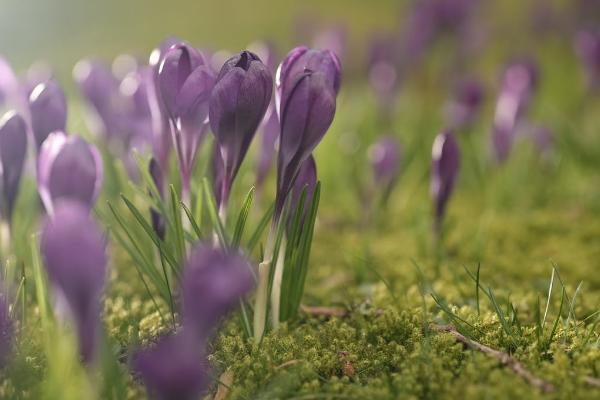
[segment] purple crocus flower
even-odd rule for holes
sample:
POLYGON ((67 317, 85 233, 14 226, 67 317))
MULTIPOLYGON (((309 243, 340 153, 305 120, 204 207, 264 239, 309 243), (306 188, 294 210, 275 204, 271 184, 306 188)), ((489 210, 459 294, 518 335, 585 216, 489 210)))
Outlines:
POLYGON ((88 208, 79 203, 66 200, 58 203, 53 217, 47 218, 42 229, 41 238, 41 250, 56 302, 57 312, 61 315, 69 316, 74 323, 78 334, 80 351, 83 360, 87 363, 91 362, 94 358, 98 343, 101 307, 100 303, 106 277, 106 266, 107 262, 104 237, 95 222, 91 219, 88 208))
POLYGON ((279 67, 277 78, 281 129, 279 150, 275 220, 279 218, 287 196, 293 186, 301 165, 313 151, 325 134, 332 122, 335 114, 336 104, 336 96, 339 89, 341 77, 341 69, 338 58, 331 52, 310 50, 300 47, 291 51, 279 67))
POLYGON ((0 370, 5 367, 11 354, 14 329, 14 325, 9 313, 9 305, 7 295, 0 288, 0 370))
POLYGON ((258 156, 257 166, 256 187, 261 189, 270 171, 272 166, 280 131, 279 119, 278 118, 275 107, 275 103, 272 101, 263 120, 260 141, 260 146, 258 156))
POLYGON ((102 159, 97 149, 80 137, 74 136, 68 136, 62 132, 53 132, 43 144, 38 159, 37 169, 38 191, 48 213, 52 216, 56 203, 63 198, 77 201, 86 206, 88 210, 92 208, 101 190, 103 175, 102 159))
POLYGON ((217 323, 221 318, 238 304, 239 298, 247 293, 253 286, 251 267, 247 260, 240 255, 227 253, 223 250, 206 244, 202 244, 195 248, 191 253, 186 263, 182 280, 183 308, 182 312, 184 329, 202 339, 207 339, 217 323))
POLYGON ((11 219, 14 206, 18 193, 25 159, 27 150, 27 126, 23 118, 14 112, 8 112, 0 121, 0 173, 2 180, 3 212, 9 222, 11 219))
POLYGON ((148 390, 151 399, 160 400, 197 400, 210 384, 209 367, 204 355, 199 349, 196 339, 190 335, 184 330, 172 336, 163 337, 154 347, 140 351, 134 356, 132 368, 140 375, 148 390))
POLYGON ((576 50, 581 61, 588 85, 590 89, 595 90, 600 89, 600 30, 598 31, 582 31, 577 34, 576 41, 576 50))
POLYGON ((435 139, 432 150, 431 179, 431 193, 434 204, 434 227, 435 233, 439 236, 441 233, 441 224, 447 204, 453 189, 460 165, 460 149, 453 134, 447 130, 439 134, 435 139))
POLYGON ((36 147, 38 151, 49 134, 56 131, 65 131, 67 116, 67 108, 65 94, 55 81, 50 80, 35 87, 31 93, 29 99, 29 105, 31 117, 31 127, 34 135, 36 147))
POLYGON ((210 94, 214 84, 214 75, 212 70, 201 53, 185 43, 180 43, 170 48, 164 56, 159 69, 158 79, 160 96, 171 121, 171 130, 173 141, 179 164, 182 181, 182 197, 189 202, 190 182, 197 150, 203 138, 207 127, 208 107, 210 94))
POLYGON ((385 111, 389 111, 393 107, 393 102, 399 83, 399 78, 398 63, 399 65, 397 42, 393 36, 380 34, 373 38, 369 46, 368 63, 368 77, 369 83, 375 94, 380 108, 385 111))
POLYGON ((484 95, 483 88, 479 81, 472 79, 467 79, 460 82, 455 92, 454 97, 448 105, 447 111, 450 124, 454 129, 467 129, 473 124, 477 117, 482 106, 484 95))
MULTIPOLYGON (((151 158, 149 165, 149 172, 152 179, 161 197, 160 202, 164 196, 164 179, 162 169, 160 165, 155 158, 151 158)), ((162 215, 156 209, 152 208, 150 209, 152 226, 158 237, 164 240, 166 231, 165 221, 162 215)))
POLYGON ((220 188, 221 204, 226 206, 231 187, 257 129, 265 114, 271 99, 273 87, 272 75, 267 68, 255 54, 248 51, 244 51, 227 60, 218 75, 216 84, 210 98, 210 107, 209 111, 211 128, 220 149, 224 167, 224 179, 220 188))
POLYGON ((401 149, 397 140, 391 136, 387 136, 382 138, 370 147, 369 152, 369 159, 373 172, 375 184, 385 192, 389 192, 393 187, 399 175, 401 159, 401 149))
POLYGON ((503 75, 502 84, 496 106, 492 131, 492 146, 495 157, 498 162, 504 162, 508 156, 512 147, 517 128, 528 108, 530 104, 537 85, 538 76, 536 65, 529 61, 515 62, 508 66, 503 75))

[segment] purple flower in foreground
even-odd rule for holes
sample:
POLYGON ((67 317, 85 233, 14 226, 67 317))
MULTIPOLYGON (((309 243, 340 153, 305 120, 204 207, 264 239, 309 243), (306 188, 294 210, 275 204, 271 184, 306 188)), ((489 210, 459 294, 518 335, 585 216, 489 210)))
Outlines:
POLYGON ((106 262, 105 241, 101 232, 95 222, 91 219, 88 209, 78 202, 62 201, 57 206, 53 217, 48 217, 42 229, 41 238, 41 249, 48 275, 55 297, 58 313, 68 315, 73 321, 77 330, 81 355, 85 363, 91 362, 94 358, 98 343, 101 306, 101 297, 106 277, 106 262))
POLYGON ((11 353, 13 334, 13 322, 9 314, 9 307, 7 295, 0 289, 0 371, 5 366, 11 353))
POLYGON ((482 85, 476 80, 470 78, 459 83, 453 98, 448 105, 447 111, 450 124, 454 129, 466 129, 470 127, 476 119, 481 109, 484 97, 484 93, 482 85))
POLYGON ((80 137, 74 136, 67 137, 64 132, 53 132, 43 144, 38 159, 37 169, 38 191, 48 213, 52 215, 57 202, 62 199, 68 199, 78 201, 89 210, 93 207, 101 189, 103 177, 103 167, 101 157, 97 149, 80 137))
POLYGON ((589 89, 600 89, 600 30, 598 31, 582 31, 577 34, 576 41, 576 50, 581 61, 588 85, 589 89))
POLYGON ((226 205, 231 187, 257 129, 263 118, 271 100, 273 86, 272 75, 256 54, 247 51, 243 51, 226 61, 218 75, 216 84, 210 98, 210 124, 217 143, 220 149, 224 167, 224 178, 220 191, 222 205, 226 205))
POLYGON ((453 134, 449 131, 444 131, 435 138, 432 150, 431 179, 431 193, 434 204, 434 228, 437 235, 441 234, 441 223, 445 213, 446 206, 451 195, 460 166, 460 149, 453 134))
POLYGON ((0 169, 3 207, 2 208, 7 220, 11 220, 13 209, 18 193, 25 159, 27 150, 27 126, 23 118, 19 115, 13 112, 8 112, 0 121, 0 169))
POLYGON ((291 191, 291 197, 290 208, 291 212, 288 221, 288 226, 290 226, 299 203, 302 192, 306 189, 306 195, 303 206, 302 216, 300 220, 300 225, 302 226, 308 212, 312 199, 317 182, 317 172, 316 163, 313 156, 311 155, 301 164, 298 175, 291 191))
POLYGON ((280 95, 280 119, 281 129, 278 159, 277 188, 275 211, 275 220, 279 218, 287 196, 293 186, 301 165, 313 151, 329 128, 334 118, 336 106, 336 96, 339 89, 341 71, 338 59, 330 52, 320 52, 303 48, 296 48, 289 53, 287 58, 281 64, 278 71, 278 86, 277 91, 280 95))
MULTIPOLYGON (((155 158, 151 158, 149 165, 149 172, 152 179, 161 197, 158 201, 162 201, 164 196, 164 180, 162 168, 155 158)), ((150 208, 152 226, 158 237, 164 240, 166 231, 165 221, 162 215, 154 208, 150 208)))
POLYGON ((34 136, 38 152, 42 144, 49 134, 56 131, 65 131, 67 116, 67 108, 66 99, 64 93, 55 81, 50 80, 35 87, 31 93, 29 99, 29 105, 31 117, 31 126, 34 136))
POLYGON ((198 348, 197 341, 184 331, 171 336, 164 337, 154 347, 138 352, 133 359, 132 367, 141 377, 148 390, 150 398, 157 400, 196 400, 207 388, 210 383, 209 367, 202 352, 198 348))
POLYGON ((218 321, 238 303, 240 297, 246 294, 252 287, 252 277, 249 262, 240 255, 226 253, 221 249, 206 245, 200 245, 192 251, 186 263, 182 280, 183 308, 183 327, 197 337, 204 340, 208 337, 218 321))
POLYGON ((401 159, 401 149, 397 140, 393 136, 388 136, 382 138, 369 148, 369 159, 373 172, 374 180, 377 186, 387 192, 391 190, 399 175, 401 159))
POLYGON ((184 42, 171 47, 166 53, 160 65, 158 76, 158 90, 165 109, 171 121, 171 129, 173 141, 179 164, 182 181, 184 202, 189 200, 191 174, 193 170, 197 150, 203 138, 207 127, 208 107, 210 95, 214 84, 214 75, 212 70, 201 53, 184 42))
POLYGON ((505 71, 502 80, 502 84, 496 106, 492 130, 492 146, 495 157, 498 162, 504 162, 509 154, 515 137, 517 128, 528 108, 534 93, 537 86, 538 74, 536 67, 531 61, 512 63, 505 71))

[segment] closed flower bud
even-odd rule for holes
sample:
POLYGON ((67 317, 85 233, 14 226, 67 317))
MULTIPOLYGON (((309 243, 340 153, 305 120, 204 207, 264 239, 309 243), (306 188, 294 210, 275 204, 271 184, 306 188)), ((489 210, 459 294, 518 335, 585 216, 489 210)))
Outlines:
POLYGON ((92 362, 98 345, 101 307, 100 301, 106 278, 106 263, 105 240, 96 223, 92 220, 88 209, 78 202, 62 201, 56 207, 54 216, 47 218, 43 227, 41 237, 41 251, 56 303, 56 310, 59 315, 68 318, 74 322, 79 340, 80 353, 84 362, 92 362))
POLYGON ((388 191, 392 188, 399 175, 400 170, 401 154, 400 145, 394 137, 388 136, 381 139, 369 148, 369 160, 372 167, 374 180, 376 184, 381 190, 388 191))
POLYGON ((434 227, 436 234, 440 235, 441 229, 441 223, 444 216, 447 204, 453 190, 460 166, 460 152, 459 147, 452 133, 448 131, 444 131, 437 136, 433 144, 432 154, 431 175, 431 194, 434 204, 434 227))
POLYGON ((56 131, 65 131, 67 115, 67 108, 65 96, 62 90, 55 81, 50 80, 35 87, 31 93, 29 99, 29 105, 31 117, 31 126, 34 136, 37 149, 39 150, 42 144, 49 134, 56 131))
POLYGON ((80 137, 74 136, 67 137, 63 132, 55 132, 50 135, 41 148, 38 160, 38 191, 48 213, 52 215, 57 202, 62 199, 78 201, 90 211, 93 206, 101 190, 103 175, 102 159, 97 149, 80 137))
POLYGON ((4 116, 0 122, 0 174, 2 178, 2 211, 6 218, 10 221, 19 189, 22 172, 27 151, 27 127, 23 118, 19 115, 13 112, 9 112, 4 116))
POLYGON ((248 51, 244 51, 227 60, 218 75, 216 83, 210 98, 209 118, 211 127, 221 152, 225 173, 222 187, 220 188, 222 204, 226 204, 231 187, 256 131, 264 116, 272 96, 273 85, 271 73, 256 55, 248 51))

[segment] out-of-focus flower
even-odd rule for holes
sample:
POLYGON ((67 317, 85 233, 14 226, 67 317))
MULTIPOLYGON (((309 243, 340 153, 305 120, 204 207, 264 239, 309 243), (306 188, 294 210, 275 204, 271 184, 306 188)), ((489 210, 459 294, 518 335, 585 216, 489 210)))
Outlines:
POLYGON ((543 157, 547 156, 551 153, 554 143, 554 136, 551 129, 547 126, 538 124, 530 128, 529 132, 528 132, 536 148, 543 157))
POLYGON ((378 35, 372 39, 369 46, 368 59, 368 77, 369 83, 375 94, 378 102, 381 109, 386 111, 392 108, 395 95, 399 85, 399 71, 398 48, 397 42, 393 36, 389 35, 378 35))
POLYGON ((379 140, 369 148, 369 159, 373 172, 374 181, 379 188, 385 192, 391 191, 400 173, 401 153, 401 149, 397 140, 391 136, 386 136, 379 140))
POLYGON ((474 122, 478 116, 481 109, 484 97, 484 93, 483 88, 479 81, 472 79, 468 79, 460 82, 456 90, 453 98, 447 107, 447 112, 450 125, 455 129, 468 129, 474 122))
POLYGON ((29 97, 29 104, 31 120, 31 127, 34 135, 36 147, 38 151, 44 141, 50 133, 57 131, 64 131, 66 126, 67 114, 67 108, 66 99, 64 93, 55 81, 50 80, 35 87, 29 97))
POLYGON ((212 70, 201 53, 185 43, 180 43, 170 48, 165 54, 160 66, 158 76, 160 96, 171 121, 171 129, 175 150, 179 164, 182 181, 182 190, 184 201, 188 201, 190 190, 190 182, 197 151, 206 131, 210 96, 214 83, 214 75, 212 70))
MULTIPOLYGON (((152 179, 161 197, 162 198, 157 200, 161 202, 164 195, 164 180, 162 168, 155 158, 151 158, 149 165, 149 172, 152 179)), ((150 208, 152 226, 158 237, 164 240, 166 231, 165 221, 162 215, 154 208, 150 208)))
POLYGON ((258 127, 263 118, 271 100, 273 85, 272 75, 256 55, 248 51, 244 51, 229 59, 223 66, 217 78, 217 82, 210 97, 210 123, 212 130, 220 149, 224 167, 224 178, 220 190, 221 204, 226 205, 231 187, 258 127))
POLYGON ((577 34, 576 41, 576 49, 582 65, 589 89, 596 90, 600 89, 600 29, 596 32, 590 31, 582 31, 577 34))
POLYGON ((148 390, 149 398, 157 400, 197 400, 210 383, 209 368, 204 355, 199 349, 197 341, 192 336, 183 331, 171 336, 164 337, 154 347, 140 351, 134 357, 132 367, 141 377, 148 390))
POLYGON ((0 174, 2 178, 1 184, 2 200, 3 205, 2 210, 7 220, 11 220, 13 209, 18 193, 25 159, 27 150, 27 126, 23 118, 14 112, 8 112, 0 121, 0 174))
POLYGON ((319 32, 313 40, 313 47, 317 49, 328 50, 332 51, 339 59, 343 60, 346 52, 347 44, 347 31, 345 26, 341 25, 319 32))
POLYGON ((279 92, 281 129, 278 162, 277 190, 275 212, 275 220, 279 218, 287 196, 293 186, 301 165, 313 151, 325 134, 333 120, 336 108, 336 97, 341 78, 341 69, 338 58, 331 52, 310 50, 302 47, 292 50, 280 66, 277 75, 277 94, 279 92))
POLYGON ((101 189, 103 177, 103 168, 101 156, 96 148, 78 136, 68 136, 62 132, 53 132, 44 142, 40 151, 37 168, 38 191, 48 213, 52 216, 56 204, 63 199, 78 201, 89 210, 93 207, 101 189))
POLYGON ((291 191, 290 212, 291 210, 288 221, 288 226, 290 226, 293 219, 293 216, 298 206, 302 193, 306 188, 306 195, 303 206, 302 216, 300 222, 300 226, 303 225, 310 206, 317 182, 317 172, 316 163, 313 156, 311 155, 301 164, 298 175, 291 191))
POLYGON ((237 304, 241 296, 245 295, 253 287, 253 282, 249 262, 240 255, 227 253, 222 249, 202 244, 195 248, 191 253, 186 263, 182 280, 183 308, 182 312, 184 329, 203 340, 208 338, 218 321, 237 304))
POLYGON ((9 313, 9 305, 7 296, 1 288, 0 290, 0 370, 5 367, 11 354, 14 329, 13 322, 9 313))
POLYGON ((537 86, 538 76, 537 67, 530 61, 512 63, 504 72, 499 95, 496 106, 492 130, 492 147, 495 157, 498 162, 504 162, 508 156, 512 147, 518 125, 527 111, 531 102, 534 93, 537 86))
POLYGON ((79 202, 61 201, 56 207, 54 215, 45 221, 41 235, 41 251, 55 298, 58 313, 70 317, 75 325, 79 339, 80 353, 85 363, 93 361, 98 345, 101 307, 101 299, 106 277, 106 262, 105 241, 96 223, 92 220, 88 209, 79 202))
POLYGON ((27 70, 25 76, 22 78, 21 83, 22 91, 28 99, 30 95, 34 88, 40 84, 50 81, 54 79, 54 73, 50 66, 45 62, 39 61, 33 63, 27 70))
POLYGON ((15 109, 27 119, 28 111, 27 100, 23 94, 18 80, 13 70, 7 60, 5 60, 0 54, 0 109, 4 107, 7 109, 15 109))
POLYGON ((434 204, 434 229, 437 235, 441 234, 441 225, 447 204, 453 190, 456 178, 458 174, 460 166, 460 149, 453 134, 449 131, 444 131, 435 138, 432 150, 431 179, 431 193, 434 204))

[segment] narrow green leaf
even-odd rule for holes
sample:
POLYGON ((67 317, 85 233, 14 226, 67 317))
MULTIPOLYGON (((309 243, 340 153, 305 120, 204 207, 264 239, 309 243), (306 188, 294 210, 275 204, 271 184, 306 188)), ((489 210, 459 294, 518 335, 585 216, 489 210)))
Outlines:
POLYGON ((258 244, 263 233, 266 228, 271 220, 274 210, 274 204, 271 205, 262 217, 259 222, 249 241, 247 246, 246 246, 248 253, 252 253, 257 244, 258 244))
MULTIPOLYGON (((196 222, 194 217, 188 207, 182 202, 180 202, 180 205, 183 209, 193 229, 196 236, 196 239, 199 240, 202 238, 202 234, 200 229, 197 223, 196 222)), ((202 196, 197 196, 200 197, 202 196)))
POLYGON ((180 201, 176 191, 173 185, 171 183, 170 187, 171 213, 173 221, 173 225, 175 237, 175 242, 177 251, 178 259, 181 263, 185 258, 186 254, 185 247, 184 235, 181 217, 181 212, 179 208, 180 201))
POLYGON ((231 246, 234 250, 238 248, 245 229, 246 222, 249 215, 253 200, 255 191, 254 185, 249 191, 243 203, 239 213, 235 227, 234 233, 232 239, 231 246))
POLYGON ((229 246, 225 230, 219 217, 218 211, 216 206, 214 194, 207 178, 203 178, 203 187, 205 196, 205 200, 213 228, 219 240, 221 246, 225 249, 229 248, 229 246))

